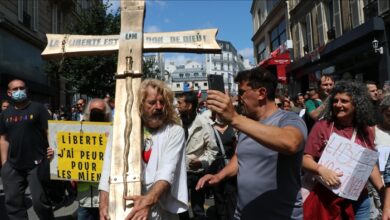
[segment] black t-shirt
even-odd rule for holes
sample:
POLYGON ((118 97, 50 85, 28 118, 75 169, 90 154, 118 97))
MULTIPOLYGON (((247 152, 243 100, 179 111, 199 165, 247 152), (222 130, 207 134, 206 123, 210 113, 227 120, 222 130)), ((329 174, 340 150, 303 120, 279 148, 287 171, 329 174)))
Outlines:
POLYGON ((222 142, 224 146, 225 154, 227 158, 227 159, 231 159, 233 156, 235 152, 235 146, 236 138, 234 129, 230 126, 228 126, 228 128, 224 131, 223 135, 219 130, 218 132, 220 136, 222 142))
POLYGON ((8 156, 8 161, 13 168, 17 169, 31 169, 45 157, 48 146, 48 143, 46 131, 48 127, 48 122, 49 114, 45 107, 41 104, 34 102, 30 102, 24 109, 16 109, 13 106, 4 111, 0 116, 0 134, 5 134, 9 143, 8 156))

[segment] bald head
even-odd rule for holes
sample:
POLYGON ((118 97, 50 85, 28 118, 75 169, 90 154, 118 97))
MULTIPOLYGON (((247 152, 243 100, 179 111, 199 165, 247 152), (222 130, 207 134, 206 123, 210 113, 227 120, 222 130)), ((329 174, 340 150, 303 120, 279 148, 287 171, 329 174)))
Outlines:
POLYGON ((91 100, 90 104, 90 108, 91 110, 94 109, 98 109, 102 111, 105 111, 106 109, 105 101, 101 99, 95 99, 91 100))
POLYGON ((21 87, 19 86, 25 87, 25 85, 24 81, 17 79, 10 81, 8 85, 8 90, 12 90, 16 87, 21 87))
POLYGON ((95 98, 90 101, 87 106, 85 110, 84 119, 88 121, 104 122, 108 122, 111 121, 111 110, 107 103, 103 99, 95 98))

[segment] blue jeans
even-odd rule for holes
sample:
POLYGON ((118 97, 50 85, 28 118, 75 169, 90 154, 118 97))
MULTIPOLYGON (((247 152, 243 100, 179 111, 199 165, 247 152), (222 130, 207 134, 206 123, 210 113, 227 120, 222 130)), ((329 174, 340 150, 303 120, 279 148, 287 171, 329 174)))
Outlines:
POLYGON ((99 208, 93 208, 79 207, 77 211, 77 219, 80 220, 99 220, 99 208))
POLYGON ((353 207, 355 214, 355 220, 366 220, 370 219, 370 201, 368 195, 366 195, 366 196, 357 201, 353 201, 353 207))

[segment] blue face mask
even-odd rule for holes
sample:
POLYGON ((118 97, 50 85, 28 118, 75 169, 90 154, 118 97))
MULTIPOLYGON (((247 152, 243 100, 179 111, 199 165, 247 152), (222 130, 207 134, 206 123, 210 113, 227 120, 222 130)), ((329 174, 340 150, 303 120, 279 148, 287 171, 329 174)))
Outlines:
POLYGON ((27 99, 27 97, 26 90, 18 90, 16 91, 12 91, 11 97, 13 101, 18 102, 22 102, 27 99))

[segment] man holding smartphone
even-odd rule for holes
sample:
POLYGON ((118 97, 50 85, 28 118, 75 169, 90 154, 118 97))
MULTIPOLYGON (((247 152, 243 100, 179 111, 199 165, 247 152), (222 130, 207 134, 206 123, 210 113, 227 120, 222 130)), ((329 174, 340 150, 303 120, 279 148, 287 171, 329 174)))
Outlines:
POLYGON ((207 108, 216 113, 226 122, 239 131, 238 141, 236 153, 226 167, 215 175, 205 175, 198 183, 196 189, 201 189, 207 184, 216 184, 226 178, 237 176, 237 187, 238 193, 235 219, 258 219, 260 214, 263 219, 303 219, 300 177, 301 164, 307 131, 304 121, 296 114, 278 109, 274 102, 277 83, 276 77, 266 69, 259 67, 253 69, 239 72, 234 81, 239 84, 239 101, 242 107, 244 115, 238 114, 235 110, 228 94, 213 90, 208 90, 207 108))

